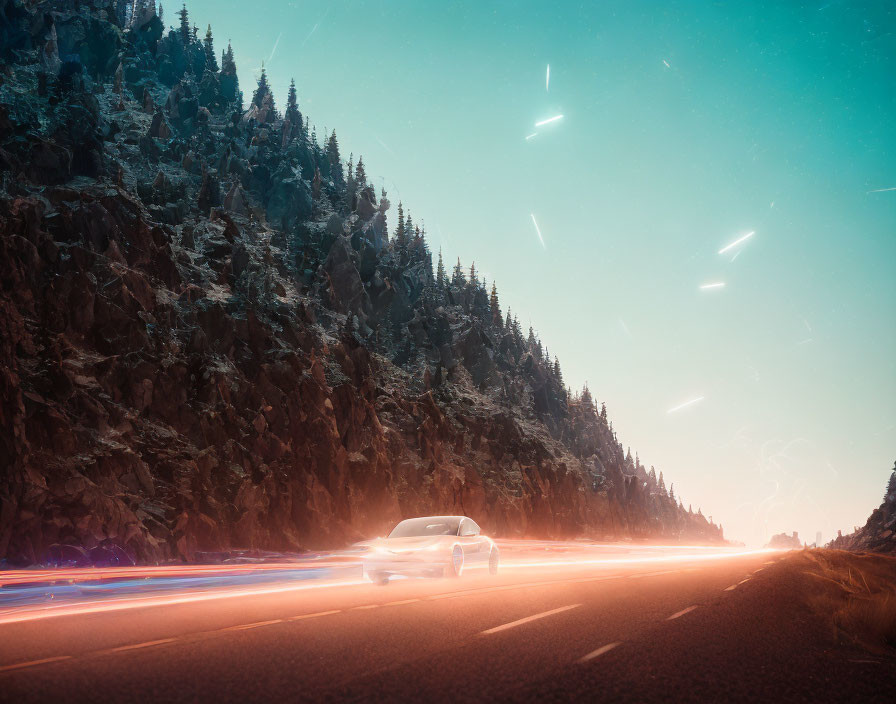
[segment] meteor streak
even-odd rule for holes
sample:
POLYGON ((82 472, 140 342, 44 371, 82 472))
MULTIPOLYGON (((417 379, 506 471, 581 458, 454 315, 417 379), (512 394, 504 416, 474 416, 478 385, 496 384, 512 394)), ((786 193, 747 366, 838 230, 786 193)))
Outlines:
POLYGON ((527 141, 537 136, 537 132, 526 136, 525 138, 527 141))
POLYGON ((550 71, 550 66, 551 65, 547 64, 546 77, 546 91, 550 90, 549 89, 550 71))
POLYGON ((676 412, 689 406, 704 400, 705 396, 702 396, 689 400, 679 405, 668 410, 667 413, 671 413, 676 412))
POLYGON ((752 231, 747 234, 739 238, 733 242, 727 245, 720 250, 719 250, 718 254, 722 254, 748 239, 754 235, 756 231, 752 231))
POLYGON ((866 193, 869 193, 885 192, 890 191, 896 191, 896 187, 890 187, 888 188, 884 188, 871 190, 866 193))
POLYGON ((700 290, 707 290, 712 289, 721 288, 725 286, 725 282, 714 282, 712 283, 704 284, 700 286, 700 290))
POLYGON ((539 227, 536 221, 534 214, 529 213, 534 225, 539 239, 544 249, 547 249, 545 244, 539 227))
POLYGON ((663 58, 663 62, 667 68, 671 68, 670 64, 664 59, 663 58))
POLYGON ((535 127, 539 127, 556 121, 562 119, 564 116, 561 114, 535 123, 535 127))

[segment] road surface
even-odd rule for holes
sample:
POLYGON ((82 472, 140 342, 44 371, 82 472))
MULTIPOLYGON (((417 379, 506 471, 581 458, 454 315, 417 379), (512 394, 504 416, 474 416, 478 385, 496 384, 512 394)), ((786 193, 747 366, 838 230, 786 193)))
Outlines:
POLYGON ((0 619, 0 700, 7 702, 104 702, 387 701, 774 701, 896 702, 896 668, 893 659, 833 644, 832 631, 796 598, 806 578, 786 553, 756 553, 709 560, 684 556, 668 561, 582 564, 556 556, 505 567, 497 576, 470 574, 457 579, 397 580, 384 587, 357 581, 253 584, 251 589, 214 598, 160 601, 106 610, 91 607, 46 617, 0 619))

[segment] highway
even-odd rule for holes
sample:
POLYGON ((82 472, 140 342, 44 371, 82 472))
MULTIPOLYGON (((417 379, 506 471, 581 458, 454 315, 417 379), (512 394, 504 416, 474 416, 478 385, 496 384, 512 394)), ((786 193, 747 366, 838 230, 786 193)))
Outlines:
POLYGON ((815 618, 797 597, 806 578, 788 553, 667 548, 639 549, 502 543, 504 562, 497 576, 470 572, 457 579, 396 579, 386 586, 372 585, 351 572, 314 579, 286 579, 276 569, 248 584, 172 588, 142 596, 119 595, 113 582, 106 597, 0 608, 0 699, 11 702, 263 701, 566 701, 571 699, 613 701, 895 701, 896 667, 865 652, 833 647, 830 626, 815 618))

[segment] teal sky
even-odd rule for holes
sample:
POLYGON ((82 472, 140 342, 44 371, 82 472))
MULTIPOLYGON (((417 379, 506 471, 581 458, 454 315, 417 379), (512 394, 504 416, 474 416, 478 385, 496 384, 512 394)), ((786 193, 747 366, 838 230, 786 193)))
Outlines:
MULTIPOLYGON (((880 502, 896 451, 896 191, 868 192, 896 186, 896 7, 890 2, 737 3, 681 2, 409 2, 380 0, 326 3, 262 1, 240 3, 194 0, 187 6, 202 31, 211 22, 219 53, 230 37, 247 100, 263 60, 281 108, 291 76, 296 80, 300 107, 318 131, 335 128, 345 157, 361 153, 376 187, 384 186, 394 207, 400 198, 450 264, 459 257, 497 281, 501 302, 540 334, 574 390, 587 381, 595 396, 606 403, 620 439, 675 484, 676 493, 723 524, 728 537, 759 545, 775 532, 797 530, 808 542, 859 526, 880 502), (756 235, 723 256, 717 250, 750 230, 756 235), (536 131, 534 122, 562 113, 564 118, 536 131), (705 399, 673 414, 667 410, 700 395, 705 399), (536 216, 546 244, 540 244, 529 214, 536 216), (700 284, 724 281, 722 289, 699 290, 700 284)), ((173 23, 175 6, 166 6, 166 23, 173 23)))

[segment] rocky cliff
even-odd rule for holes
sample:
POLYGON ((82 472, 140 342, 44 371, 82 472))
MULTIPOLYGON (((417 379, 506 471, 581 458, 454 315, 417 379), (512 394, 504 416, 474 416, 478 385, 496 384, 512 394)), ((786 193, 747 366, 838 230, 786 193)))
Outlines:
POLYGON ((845 536, 838 530, 838 537, 831 542, 827 547, 863 552, 867 551, 887 553, 896 555, 896 463, 889 479, 885 495, 880 506, 871 513, 865 525, 854 532, 845 536))
POLYGON ((677 503, 654 472, 623 451, 603 408, 597 409, 588 390, 570 395, 559 367, 531 330, 527 337, 473 271, 434 269, 425 234, 401 210, 391 236, 385 224, 391 203, 367 183, 362 160, 342 161, 334 132, 320 145, 291 92, 281 115, 263 77, 245 110, 230 46, 218 62, 210 30, 202 41, 183 14, 179 29, 165 30, 152 2, 0 2, 0 512, 0 555, 9 565, 45 561, 49 553, 143 562, 194 558, 197 552, 240 547, 288 551, 335 546, 380 532, 402 517, 435 512, 472 514, 488 533, 501 536, 636 538, 721 541, 721 529, 677 503))

